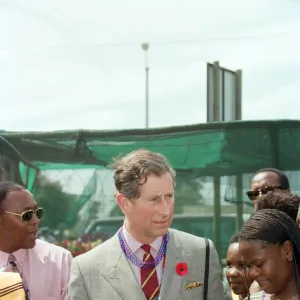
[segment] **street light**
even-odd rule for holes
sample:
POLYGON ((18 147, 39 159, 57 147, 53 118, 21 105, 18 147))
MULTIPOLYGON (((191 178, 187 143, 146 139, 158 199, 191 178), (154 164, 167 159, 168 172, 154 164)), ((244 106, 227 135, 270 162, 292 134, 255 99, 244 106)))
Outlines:
POLYGON ((147 43, 142 43, 142 49, 144 50, 145 54, 145 127, 148 128, 149 126, 149 73, 148 58, 147 53, 148 55, 149 44, 147 43))

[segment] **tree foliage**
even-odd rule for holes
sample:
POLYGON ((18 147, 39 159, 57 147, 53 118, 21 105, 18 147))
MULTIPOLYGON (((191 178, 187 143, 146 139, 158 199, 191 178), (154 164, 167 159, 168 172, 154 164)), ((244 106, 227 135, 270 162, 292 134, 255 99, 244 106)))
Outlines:
POLYGON ((66 225, 73 225, 71 224, 66 224, 66 221, 68 213, 71 212, 73 207, 75 203, 75 196, 63 192, 63 188, 59 181, 50 181, 47 177, 43 175, 39 175, 37 179, 34 194, 34 196, 39 205, 44 208, 45 212, 43 217, 41 221, 41 225, 53 230, 60 229, 66 225))
POLYGON ((194 206, 202 203, 203 197, 201 193, 202 185, 201 181, 197 178, 195 176, 192 172, 183 171, 181 172, 177 172, 176 180, 175 197, 175 213, 181 213, 184 211, 184 207, 190 205, 194 206))

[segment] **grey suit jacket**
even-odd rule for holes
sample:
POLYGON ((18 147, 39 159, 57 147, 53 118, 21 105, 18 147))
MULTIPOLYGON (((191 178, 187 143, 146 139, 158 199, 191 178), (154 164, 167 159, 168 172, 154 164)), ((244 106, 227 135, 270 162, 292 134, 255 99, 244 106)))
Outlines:
MULTIPOLYGON (((71 269, 70 281, 68 288, 68 300, 146 300, 145 296, 132 271, 131 267, 121 249, 117 234, 107 241, 86 253, 73 259, 71 269)), ((185 286, 189 283, 196 282, 204 282, 205 254, 205 239, 180 231, 170 229, 170 239, 167 247, 166 262, 159 299, 163 300, 190 299, 203 300, 203 285, 189 290, 185 290, 185 286), (176 272, 176 265, 180 262, 185 262, 188 266, 188 274, 185 276, 179 276, 176 272)), ((221 279, 221 270, 217 253, 212 242, 210 240, 210 269, 208 285, 208 300, 220 300, 224 299, 224 294, 221 279)))

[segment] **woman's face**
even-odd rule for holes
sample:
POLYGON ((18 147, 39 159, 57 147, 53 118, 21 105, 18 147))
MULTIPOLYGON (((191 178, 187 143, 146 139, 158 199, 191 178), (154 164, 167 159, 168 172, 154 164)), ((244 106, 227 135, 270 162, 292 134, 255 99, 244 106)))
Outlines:
POLYGON ((248 283, 247 281, 246 283, 245 274, 245 270, 242 262, 241 257, 239 250, 239 243, 232 243, 231 245, 230 243, 227 253, 227 262, 226 277, 229 285, 233 292, 237 295, 247 295, 248 291, 248 286, 250 286, 252 282, 248 275, 247 278, 248 283))
POLYGON ((283 245, 270 245, 258 240, 256 241, 244 242, 240 242, 239 247, 242 259, 249 271, 250 277, 258 283, 261 289, 265 291, 268 294, 282 294, 293 280, 293 266, 290 260, 292 253, 291 247, 289 242, 287 242, 283 245))

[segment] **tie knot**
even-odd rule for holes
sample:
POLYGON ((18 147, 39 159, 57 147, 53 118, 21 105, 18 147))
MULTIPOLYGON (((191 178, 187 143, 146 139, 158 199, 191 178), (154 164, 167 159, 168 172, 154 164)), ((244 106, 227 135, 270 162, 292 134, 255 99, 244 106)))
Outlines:
POLYGON ((148 254, 150 254, 150 251, 151 247, 149 244, 145 244, 140 247, 148 254))
POLYGON ((9 262, 16 262, 16 258, 13 254, 9 254, 8 261, 9 262))
POLYGON ((15 272, 19 273, 19 270, 17 266, 17 262, 16 257, 12 254, 10 254, 8 258, 7 265, 7 270, 9 270, 11 272, 15 272))

